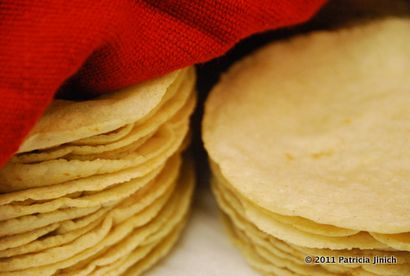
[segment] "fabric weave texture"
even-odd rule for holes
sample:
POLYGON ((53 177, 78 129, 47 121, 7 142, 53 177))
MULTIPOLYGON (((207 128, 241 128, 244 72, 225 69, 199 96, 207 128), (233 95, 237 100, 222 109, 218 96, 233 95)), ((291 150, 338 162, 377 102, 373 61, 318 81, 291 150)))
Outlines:
POLYGON ((296 24, 306 21, 324 4, 325 0, 164 0, 115 0, 86 1, 82 0, 65 1, 61 0, 2 0, 0 7, 0 167, 17 151, 20 144, 50 103, 58 89, 69 80, 69 92, 94 94, 110 92, 166 73, 192 64, 204 62, 221 55, 241 39, 254 33, 296 24))

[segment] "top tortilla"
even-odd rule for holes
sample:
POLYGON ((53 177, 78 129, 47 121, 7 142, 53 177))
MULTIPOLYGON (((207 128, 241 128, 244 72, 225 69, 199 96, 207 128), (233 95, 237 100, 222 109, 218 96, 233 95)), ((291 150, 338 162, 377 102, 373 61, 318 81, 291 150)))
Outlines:
POLYGON ((142 119, 160 104, 168 89, 172 89, 172 84, 176 81, 178 77, 184 75, 187 69, 172 72, 162 77, 129 87, 120 91, 103 95, 95 99, 91 100, 77 102, 64 100, 56 100, 52 103, 43 116, 36 124, 20 147, 17 153, 27 152, 35 150, 47 148, 84 138, 112 131, 126 125, 142 119))
POLYGON ((347 29, 330 32, 319 32, 270 45, 235 65, 213 90, 206 104, 203 132, 204 142, 211 159, 219 165, 222 173, 238 192, 262 208, 282 215, 299 216, 324 224, 328 224, 344 228, 381 233, 397 233, 410 231, 410 49, 410 21, 405 19, 385 19, 347 29))

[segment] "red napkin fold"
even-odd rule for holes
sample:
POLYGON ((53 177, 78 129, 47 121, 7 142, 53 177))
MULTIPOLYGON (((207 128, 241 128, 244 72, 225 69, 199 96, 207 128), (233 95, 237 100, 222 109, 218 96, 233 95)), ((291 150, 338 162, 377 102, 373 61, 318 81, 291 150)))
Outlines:
POLYGON ((16 151, 24 138, 44 111, 56 92, 66 80, 74 75, 73 81, 77 90, 98 93, 107 92, 167 73, 178 68, 209 60, 224 53, 239 40, 253 33, 299 23, 307 20, 324 4, 325 0, 167 0, 160 1, 116 0, 85 1, 81 0, 36 0, 1 0, 0 5, 0 166, 4 164, 16 151))

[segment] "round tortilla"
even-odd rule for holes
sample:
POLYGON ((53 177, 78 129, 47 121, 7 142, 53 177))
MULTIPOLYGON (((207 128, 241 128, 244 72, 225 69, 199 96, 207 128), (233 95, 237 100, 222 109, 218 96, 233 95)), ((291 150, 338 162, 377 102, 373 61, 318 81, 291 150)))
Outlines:
POLYGON ((135 176, 136 171, 135 167, 141 167, 141 177, 159 164, 163 163, 178 150, 188 132, 189 124, 188 118, 180 127, 175 128, 170 124, 165 124, 145 143, 135 150, 123 155, 121 159, 98 159, 90 161, 57 159, 39 163, 29 164, 8 163, 0 172, 0 181, 4 184, 0 187, 0 191, 9 193, 0 196, 9 198, 12 191, 20 191, 24 193, 26 189, 57 184, 56 187, 61 187, 66 186, 64 182, 72 181, 78 179, 86 181, 87 177, 96 177, 103 174, 110 174, 132 168, 135 176), (152 163, 155 163, 154 167, 152 163))
MULTIPOLYGON (((114 153, 117 151, 137 142, 147 136, 152 135, 159 127, 172 118, 176 113, 181 112, 185 114, 182 109, 189 109, 189 105, 187 103, 194 93, 192 89, 194 85, 195 77, 192 71, 192 74, 187 74, 185 78, 180 82, 176 94, 162 104, 156 111, 151 113, 148 118, 134 123, 132 128, 127 134, 112 142, 108 142, 104 144, 92 145, 78 145, 70 143, 44 150, 20 154, 14 157, 12 162, 19 163, 31 163, 63 158, 74 159, 72 156, 80 155, 81 156, 85 156, 91 159, 91 156, 101 157, 96 154, 99 154, 109 152, 114 153)), ((180 120, 185 119, 190 116, 188 115, 180 120)), ((99 135, 91 137, 89 138, 97 137, 99 135)))
POLYGON ((262 231, 274 237, 293 244, 306 247, 315 248, 346 249, 358 248, 363 249, 385 249, 387 246, 377 241, 367 233, 363 232, 347 237, 332 237, 319 235, 301 231, 289 225, 270 220, 258 213, 251 213, 249 208, 244 206, 242 201, 240 204, 233 203, 239 200, 231 194, 225 193, 221 193, 216 189, 216 193, 219 205, 223 210, 224 212, 228 213, 231 219, 239 221, 239 223, 244 223, 250 221, 262 231))
MULTIPOLYGON (((89 240, 83 240, 65 246, 70 247, 80 252, 68 258, 51 264, 52 260, 42 259, 38 259, 46 265, 34 266, 32 259, 25 255, 13 262, 2 262, 2 268, 4 272, 0 272, 0 275, 52 275, 58 270, 67 268, 68 271, 85 260, 89 259, 93 260, 93 256, 122 242, 123 240, 138 234, 138 230, 148 234, 152 232, 143 230, 144 228, 153 224, 163 224, 169 220, 169 216, 173 217, 176 213, 182 215, 187 212, 190 204, 194 185, 194 181, 192 167, 188 166, 189 171, 184 170, 178 179, 175 190, 170 190, 169 194, 160 198, 159 201, 149 206, 140 213, 135 214, 129 211, 129 217, 124 220, 105 235, 98 235, 98 238, 104 236, 101 241, 90 247, 87 246, 96 239, 89 240), (22 267, 31 267, 30 269, 14 270, 22 267)), ((56 251, 63 255, 72 255, 71 251, 65 252, 58 247, 50 249, 48 252, 36 255, 40 258, 56 251)), ((104 222, 109 220, 114 221, 117 213, 113 212, 105 217, 104 222)), ((100 230, 97 234, 99 234, 104 230, 100 230)), ((127 205, 122 207, 126 209, 127 205)))
POLYGON ((140 120, 146 116, 159 104, 169 89, 176 89, 177 85, 173 86, 187 71, 194 69, 188 68, 173 72, 162 77, 142 83, 114 93, 107 94, 92 100, 76 102, 72 101, 60 100, 54 101, 34 127, 19 149, 19 153, 42 149, 63 144, 69 142, 113 131, 123 126, 140 120))
POLYGON ((354 230, 389 234, 410 232, 410 170, 410 141, 408 137, 410 126, 410 83, 408 79, 410 68, 410 19, 385 19, 347 29, 330 32, 319 32, 270 45, 235 65, 212 91, 207 101, 202 129, 205 146, 211 158, 220 168, 222 173, 236 191, 258 206, 274 213, 287 216, 299 216, 316 222, 354 230))

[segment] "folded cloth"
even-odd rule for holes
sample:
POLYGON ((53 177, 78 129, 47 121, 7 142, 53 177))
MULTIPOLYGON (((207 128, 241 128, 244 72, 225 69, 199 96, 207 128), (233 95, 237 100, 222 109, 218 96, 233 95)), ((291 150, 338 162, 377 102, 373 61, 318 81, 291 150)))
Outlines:
POLYGON ((91 93, 101 93, 110 91, 152 78, 182 67, 209 60, 224 53, 240 39, 253 33, 300 23, 307 20, 324 4, 325 0, 153 0, 103 0, 95 1, 73 0, 1 0, 0 6, 0 167, 18 150, 19 145, 52 100, 55 93, 70 76, 76 91, 91 93))

